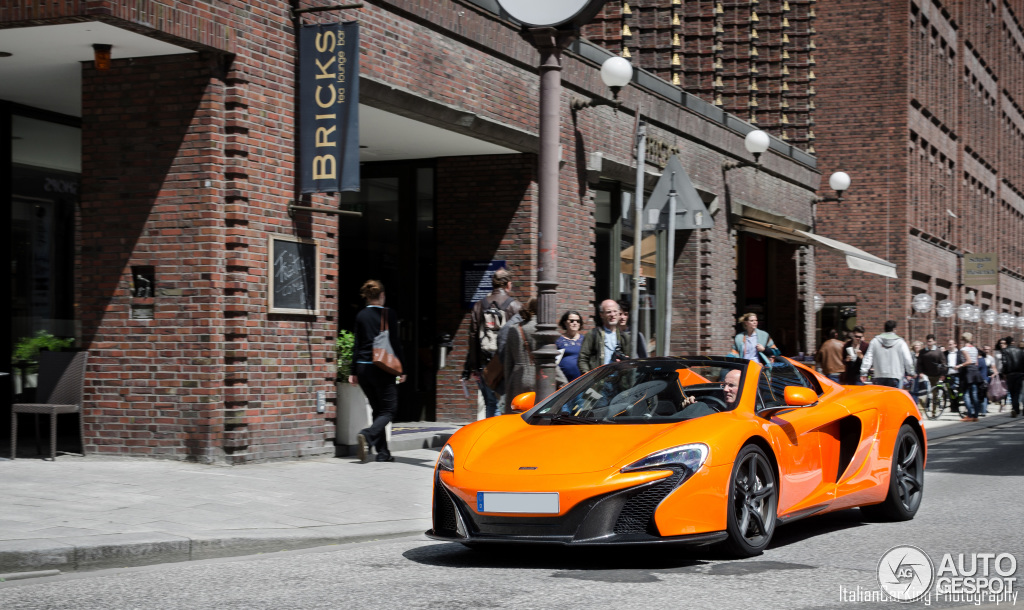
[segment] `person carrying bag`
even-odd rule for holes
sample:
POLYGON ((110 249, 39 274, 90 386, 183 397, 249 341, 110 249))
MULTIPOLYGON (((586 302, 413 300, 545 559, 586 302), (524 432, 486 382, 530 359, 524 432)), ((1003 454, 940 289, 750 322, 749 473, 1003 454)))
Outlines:
POLYGON ((396 384, 406 381, 406 376, 403 372, 401 343, 391 341, 389 327, 397 325, 397 319, 393 310, 384 307, 385 297, 383 284, 376 280, 369 280, 363 284, 360 293, 366 301, 366 307, 357 314, 355 322, 355 341, 354 350, 355 374, 349 376, 349 383, 360 387, 366 395, 372 410, 372 424, 357 434, 357 451, 360 461, 366 462, 372 448, 376 450, 376 461, 381 462, 395 461, 388 448, 386 436, 386 426, 391 422, 398 410, 398 389, 396 384))

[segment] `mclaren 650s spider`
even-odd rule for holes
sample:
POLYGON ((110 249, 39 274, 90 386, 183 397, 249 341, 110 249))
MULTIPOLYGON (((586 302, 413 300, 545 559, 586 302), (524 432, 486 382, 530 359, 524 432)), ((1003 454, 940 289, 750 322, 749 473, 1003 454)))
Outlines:
POLYGON ((625 361, 602 366, 570 383, 535 405, 533 393, 515 397, 512 413, 479 421, 461 428, 443 448, 434 470, 431 538, 481 547, 499 543, 557 544, 574 546, 626 544, 723 544, 734 556, 754 556, 767 547, 778 525, 812 515, 858 506, 876 520, 910 520, 922 501, 926 438, 917 408, 907 392, 882 386, 843 386, 790 359, 778 358, 771 365, 729 357, 667 357, 625 361))

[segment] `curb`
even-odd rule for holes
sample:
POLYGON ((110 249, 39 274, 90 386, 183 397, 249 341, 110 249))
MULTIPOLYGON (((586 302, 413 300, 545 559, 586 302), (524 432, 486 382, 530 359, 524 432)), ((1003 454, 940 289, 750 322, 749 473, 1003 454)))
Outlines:
MULTIPOLYGON (((455 430, 429 434, 416 433, 412 434, 393 434, 388 443, 389 449, 392 453, 425 449, 440 449, 456 431, 455 430)), ((336 445, 336 456, 357 456, 357 445, 336 445)))
POLYGON ((430 519, 409 519, 394 522, 358 524, 289 530, 231 530, 205 533, 187 537, 165 534, 161 532, 122 534, 60 539, 33 539, 0 541, 0 581, 53 575, 61 573, 190 561, 268 553, 415 535, 420 535, 431 527, 430 519))

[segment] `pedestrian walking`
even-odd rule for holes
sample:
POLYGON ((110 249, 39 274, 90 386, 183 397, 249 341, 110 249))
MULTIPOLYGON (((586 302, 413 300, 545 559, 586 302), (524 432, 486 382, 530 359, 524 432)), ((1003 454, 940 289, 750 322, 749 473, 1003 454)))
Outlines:
MULTIPOLYGON (((505 379, 504 405, 511 405, 513 399, 520 394, 536 391, 536 368, 534 355, 537 345, 536 339, 537 325, 536 313, 537 299, 531 296, 524 308, 519 313, 523 321, 518 324, 509 324, 505 327, 509 329, 502 355, 505 379)), ((564 385, 566 381, 561 369, 556 366, 556 388, 564 385)))
POLYGON ((398 409, 398 392, 396 384, 407 380, 404 373, 396 380, 395 375, 376 366, 373 361, 374 339, 384 331, 388 332, 391 348, 400 363, 403 359, 401 342, 395 339, 398 331, 398 320, 394 310, 385 307, 385 297, 384 286, 379 280, 366 280, 359 293, 367 304, 356 316, 354 334, 354 348, 355 374, 349 376, 349 384, 360 386, 371 405, 371 425, 357 433, 357 450, 360 461, 367 462, 371 447, 376 451, 376 461, 381 462, 395 461, 387 446, 386 427, 393 419, 398 409))
POLYGON ((927 334, 924 346, 917 356, 917 370, 919 375, 924 375, 932 391, 926 402, 926 408, 927 403, 938 398, 936 395, 938 383, 945 377, 947 370, 945 354, 936 341, 934 334, 927 334))
POLYGON ((978 421, 980 406, 978 398, 978 386, 981 380, 981 376, 978 366, 978 350, 972 343, 973 337, 972 333, 966 332, 961 334, 961 343, 960 352, 964 358, 956 366, 959 373, 959 380, 967 413, 960 421, 978 421))
POLYGON ((929 378, 921 369, 921 356, 928 353, 927 347, 920 341, 914 341, 911 347, 911 351, 915 358, 917 374, 913 377, 907 379, 906 390, 914 397, 919 409, 922 413, 927 409, 929 399, 931 392, 931 384, 929 378))
MULTIPOLYGON (((619 300, 618 303, 620 310, 619 323, 620 329, 628 342, 623 345, 623 352, 628 354, 632 352, 630 341, 632 341, 632 335, 631 333, 632 325, 629 318, 630 312, 630 307, 628 302, 624 300, 619 300)), ((648 357, 647 342, 642 332, 637 329, 637 358, 644 358, 648 357)))
POLYGON ((618 322, 621 311, 620 307, 616 301, 609 299, 600 303, 599 310, 601 325, 586 334, 582 343, 578 362, 581 375, 601 365, 624 359, 623 346, 627 345, 627 341, 619 326, 618 322))
POLYGON ((950 408, 952 413, 957 413, 959 409, 959 402, 961 394, 960 389, 960 378, 958 365, 963 362, 963 355, 954 339, 949 339, 945 350, 946 374, 945 379, 949 388, 950 408))
POLYGON ((874 371, 873 384, 899 388, 901 380, 907 376, 915 376, 915 366, 914 359, 905 341, 894 332, 897 325, 896 321, 890 320, 885 322, 884 327, 885 331, 872 339, 864 356, 860 370, 861 382, 867 382, 867 374, 873 367, 874 371))
POLYGON ((493 389, 485 379, 484 370, 498 351, 498 335, 502 327, 521 310, 521 303, 510 295, 513 288, 512 274, 505 268, 496 270, 492 277, 492 293, 475 303, 471 311, 469 330, 467 358, 464 366, 463 379, 474 378, 485 405, 485 417, 492 417, 498 413, 498 397, 502 388, 501 377, 503 373, 503 367, 500 360, 493 365, 498 372, 492 374, 491 379, 495 380, 493 389))
POLYGON ((815 355, 815 360, 821 368, 822 372, 831 380, 840 383, 842 374, 845 370, 845 364, 843 358, 843 342, 838 339, 838 332, 835 328, 828 330, 828 338, 820 347, 815 355))
POLYGON ((579 357, 583 339, 582 327, 583 317, 578 311, 571 310, 564 313, 560 320, 559 325, 564 331, 556 341, 556 346, 561 352, 561 357, 559 361, 559 366, 568 382, 580 376, 579 363, 579 357))
POLYGON ((995 374, 992 367, 993 361, 990 355, 992 351, 991 347, 987 345, 978 350, 978 368, 981 378, 977 393, 979 406, 980 404, 979 417, 987 416, 988 398, 988 389, 993 375, 995 374))
POLYGON ((758 328, 759 321, 757 313, 744 313, 737 321, 742 326, 742 331, 735 336, 731 354, 749 360, 758 360, 763 364, 770 364, 772 357, 778 353, 774 342, 767 332, 758 328))
POLYGON ((1004 378, 1010 398, 1011 412, 1011 417, 1019 417, 1021 410, 1021 393, 1024 382, 1024 349, 1024 341, 1020 344, 1014 344, 1012 336, 1006 338, 1007 347, 1002 350, 1002 369, 1004 378))
POLYGON ((846 367, 844 383, 848 385, 855 385, 860 383, 860 371, 864 356, 870 345, 864 340, 865 334, 865 330, 863 326, 856 325, 852 331, 849 339, 844 344, 844 360, 846 367))

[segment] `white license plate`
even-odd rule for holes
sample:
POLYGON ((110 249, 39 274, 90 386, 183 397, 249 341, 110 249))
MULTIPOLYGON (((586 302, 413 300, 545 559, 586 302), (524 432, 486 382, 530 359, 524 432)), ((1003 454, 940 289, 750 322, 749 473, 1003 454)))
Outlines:
POLYGON ((477 513, 511 513, 534 514, 559 514, 559 496, 558 492, 546 493, 485 492, 477 492, 477 513))

